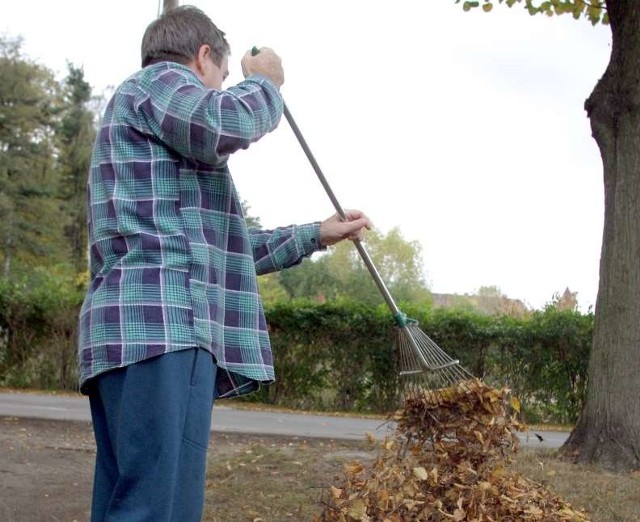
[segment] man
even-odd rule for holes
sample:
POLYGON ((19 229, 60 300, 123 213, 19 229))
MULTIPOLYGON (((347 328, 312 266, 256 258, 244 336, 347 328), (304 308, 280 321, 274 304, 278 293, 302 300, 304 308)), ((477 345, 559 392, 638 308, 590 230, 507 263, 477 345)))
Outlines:
POLYGON ((94 148, 88 186, 88 215, 91 281, 80 315, 79 354, 81 391, 89 396, 97 448, 92 511, 92 521, 197 521, 202 518, 206 457, 214 398, 245 394, 274 379, 272 356, 256 276, 295 265, 314 252, 347 238, 359 238, 370 220, 360 211, 348 211, 344 223, 335 215, 322 222, 265 230, 248 230, 227 164, 229 155, 248 146, 276 128, 284 108, 279 89, 285 79, 279 57, 266 47, 256 57, 247 52, 241 62, 245 81, 224 91, 220 89, 228 71, 229 46, 223 34, 201 10, 186 5, 168 12, 148 26, 142 41, 142 69, 120 84, 105 111, 94 148))

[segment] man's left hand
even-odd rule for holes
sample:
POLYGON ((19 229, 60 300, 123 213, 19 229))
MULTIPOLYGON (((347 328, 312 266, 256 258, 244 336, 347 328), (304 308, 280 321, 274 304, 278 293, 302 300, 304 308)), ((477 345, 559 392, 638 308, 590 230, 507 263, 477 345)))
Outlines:
POLYGON ((345 239, 358 240, 362 240, 364 229, 371 230, 372 224, 367 216, 362 212, 358 210, 345 210, 345 217, 344 221, 338 214, 335 214, 321 223, 320 228, 320 241, 323 246, 330 246, 339 242, 345 239))

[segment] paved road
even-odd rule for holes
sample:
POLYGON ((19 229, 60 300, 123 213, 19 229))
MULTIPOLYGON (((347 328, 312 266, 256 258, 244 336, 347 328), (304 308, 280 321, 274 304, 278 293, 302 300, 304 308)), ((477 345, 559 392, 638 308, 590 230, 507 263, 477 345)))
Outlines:
MULTIPOLYGON (((373 433, 377 438, 382 438, 393 430, 393 425, 382 420, 337 416, 241 410, 218 404, 213 409, 212 432, 227 432, 341 439, 363 440, 367 432, 373 433)), ((0 416, 9 416, 60 420, 91 421, 87 397, 45 394, 0 392, 0 416)), ((545 439, 541 442, 533 435, 519 434, 522 444, 526 446, 548 448, 559 448, 569 434, 560 432, 537 432, 545 439)))

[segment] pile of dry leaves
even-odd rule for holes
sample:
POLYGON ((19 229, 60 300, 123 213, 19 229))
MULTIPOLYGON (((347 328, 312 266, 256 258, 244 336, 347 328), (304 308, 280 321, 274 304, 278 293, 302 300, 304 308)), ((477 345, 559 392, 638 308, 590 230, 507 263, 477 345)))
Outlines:
POLYGON ((587 521, 586 513, 575 509, 540 485, 506 469, 518 447, 516 432, 524 429, 511 412, 520 410, 518 400, 509 396, 509 389, 496 390, 476 378, 445 389, 415 392, 409 395, 402 409, 394 415, 397 426, 394 435, 378 443, 370 436, 370 442, 378 449, 377 458, 369 468, 357 460, 346 466, 342 483, 331 487, 330 493, 323 498, 324 510, 313 522, 344 522, 463 521, 587 521))

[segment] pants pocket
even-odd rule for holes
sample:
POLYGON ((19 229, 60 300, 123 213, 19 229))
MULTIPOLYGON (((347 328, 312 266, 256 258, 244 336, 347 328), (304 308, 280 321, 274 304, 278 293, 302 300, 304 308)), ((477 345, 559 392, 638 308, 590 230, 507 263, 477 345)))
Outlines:
POLYGON ((204 349, 196 349, 194 354, 188 403, 185 422, 184 435, 184 440, 206 451, 209 442, 211 426, 212 409, 214 400, 214 388, 216 367, 211 354, 204 349))

